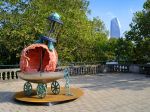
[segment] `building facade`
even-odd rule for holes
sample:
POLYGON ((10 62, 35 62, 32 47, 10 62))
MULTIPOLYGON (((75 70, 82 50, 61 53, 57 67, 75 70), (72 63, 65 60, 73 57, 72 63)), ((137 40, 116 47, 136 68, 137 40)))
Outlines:
POLYGON ((113 18, 111 21, 110 28, 110 38, 120 38, 121 36, 120 31, 120 27, 119 20, 117 18, 113 18))

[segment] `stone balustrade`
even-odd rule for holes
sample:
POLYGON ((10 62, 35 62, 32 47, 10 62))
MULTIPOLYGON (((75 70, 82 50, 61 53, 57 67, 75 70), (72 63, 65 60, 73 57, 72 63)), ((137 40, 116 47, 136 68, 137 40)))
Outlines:
POLYGON ((18 68, 15 68, 11 69, 0 69, 0 80, 7 80, 14 79, 18 79, 17 72, 17 71, 21 70, 18 68))
POLYGON ((121 64, 109 64, 111 65, 107 65, 109 73, 110 72, 121 72, 126 73, 130 72, 129 69, 130 66, 129 65, 121 64))
MULTIPOLYGON (((78 65, 68 66, 63 66, 59 67, 58 71, 61 71, 65 69, 65 68, 69 68, 70 69, 69 72, 70 70, 70 75, 85 75, 89 74, 89 75, 101 73, 110 72, 115 72, 132 73, 142 73, 146 74, 147 72, 149 75, 150 71, 149 73, 149 69, 146 65, 147 68, 143 69, 143 66, 138 65, 134 65, 118 64, 106 64, 108 65, 101 64, 98 64, 94 65, 80 65, 76 66, 78 65)), ((12 68, 14 69, 0 69, 0 80, 7 80, 14 79, 18 79, 18 77, 17 72, 21 69, 17 68, 12 68)))

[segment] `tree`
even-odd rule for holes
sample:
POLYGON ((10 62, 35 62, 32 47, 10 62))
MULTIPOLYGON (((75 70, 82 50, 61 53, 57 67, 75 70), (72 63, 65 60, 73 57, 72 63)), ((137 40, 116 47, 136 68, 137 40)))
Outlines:
POLYGON ((104 26, 103 22, 99 19, 95 19, 91 20, 88 19, 87 14, 91 11, 88 9, 89 1, 87 0, 63 0, 65 1, 57 0, 19 0, 21 1, 15 0, 2 0, 0 4, 0 24, 1 28, 0 33, 0 43, 2 43, 6 48, 9 52, 9 60, 7 64, 14 64, 19 62, 19 59, 21 51, 24 47, 29 45, 34 42, 37 38, 36 35, 38 34, 42 34, 47 35, 47 31, 49 27, 47 23, 47 19, 46 18, 53 12, 58 12, 61 16, 62 20, 64 23, 64 25, 60 35, 59 36, 59 42, 57 46, 57 50, 59 55, 59 59, 62 61, 66 61, 70 62, 75 61, 75 62, 80 61, 93 61, 98 59, 97 55, 93 54, 98 52, 92 50, 101 43, 102 44, 107 37, 107 33, 104 27, 104 26))
POLYGON ((117 41, 115 53, 117 57, 116 58, 119 62, 130 63, 131 63, 133 58, 134 58, 133 55, 133 50, 134 46, 132 42, 127 40, 124 38, 119 38, 117 41))
POLYGON ((117 61, 117 57, 116 59, 117 55, 116 53, 117 45, 117 39, 115 38, 111 38, 106 42, 105 47, 105 54, 106 60, 111 61, 115 61, 113 60, 117 61))
POLYGON ((125 35, 126 39, 132 41, 134 44, 134 54, 133 52, 134 57, 134 61, 136 61, 138 63, 144 63, 150 61, 150 48, 149 50, 150 46, 150 20, 149 22, 150 18, 150 1, 148 0, 144 3, 143 8, 143 10, 135 13, 131 24, 130 25, 130 29, 131 27, 130 31, 126 32, 125 35))

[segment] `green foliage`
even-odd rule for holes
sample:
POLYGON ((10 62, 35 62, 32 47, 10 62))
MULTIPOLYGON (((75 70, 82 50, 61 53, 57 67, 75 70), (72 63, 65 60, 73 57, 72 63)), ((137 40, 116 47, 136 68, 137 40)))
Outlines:
POLYGON ((117 46, 115 51, 116 55, 116 60, 120 61, 121 62, 128 62, 128 63, 133 61, 134 56, 133 58, 133 52, 134 46, 132 42, 127 40, 123 38, 121 38, 117 40, 117 45, 115 46, 117 46))
POLYGON ((117 39, 115 38, 111 38, 107 41, 106 46, 106 52, 105 50, 106 54, 105 52, 107 59, 107 60, 112 61, 112 60, 116 60, 116 56, 115 51, 117 48, 117 39))
POLYGON ((130 25, 131 30, 127 32, 126 33, 125 35, 127 40, 129 40, 133 42, 134 44, 134 58, 132 59, 138 63, 144 63, 150 61, 150 29, 149 31, 150 27, 150 1, 148 0, 144 3, 143 8, 145 8, 141 11, 135 13, 134 16, 134 17, 131 24, 130 25))
POLYGON ((58 38, 59 40, 57 46, 60 61, 76 62, 79 61, 81 62, 86 61, 100 61, 108 59, 105 53, 105 48, 104 46, 107 40, 107 32, 102 21, 98 18, 94 18, 92 21, 87 18, 87 13, 91 12, 88 8, 89 2, 88 0, 63 0, 65 1, 57 0, 3 0, 0 3, 0 22, 1 26, 0 31, 0 44, 6 47, 4 50, 8 51, 9 56, 5 61, 9 64, 13 64, 18 63, 21 51, 24 47, 29 45, 33 43, 37 39, 36 35, 40 33, 46 35, 47 35, 47 31, 49 27, 48 24, 47 17, 53 12, 58 12, 61 16, 62 20, 64 24, 62 31, 58 38))

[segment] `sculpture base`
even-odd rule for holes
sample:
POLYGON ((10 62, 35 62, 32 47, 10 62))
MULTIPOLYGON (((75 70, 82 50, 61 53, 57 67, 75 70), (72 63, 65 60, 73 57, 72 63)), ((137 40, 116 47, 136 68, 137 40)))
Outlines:
POLYGON ((38 98, 36 94, 36 92, 37 91, 33 90, 33 94, 32 95, 28 97, 29 96, 25 96, 23 91, 16 93, 15 98, 16 100, 24 102, 37 103, 56 103, 68 101, 76 99, 83 95, 83 91, 81 89, 77 88, 70 88, 71 95, 65 95, 65 88, 63 87, 60 88, 60 93, 57 95, 55 95, 50 92, 49 91, 51 91, 49 86, 47 90, 48 92, 49 93, 45 96, 47 97, 42 98, 38 98))

